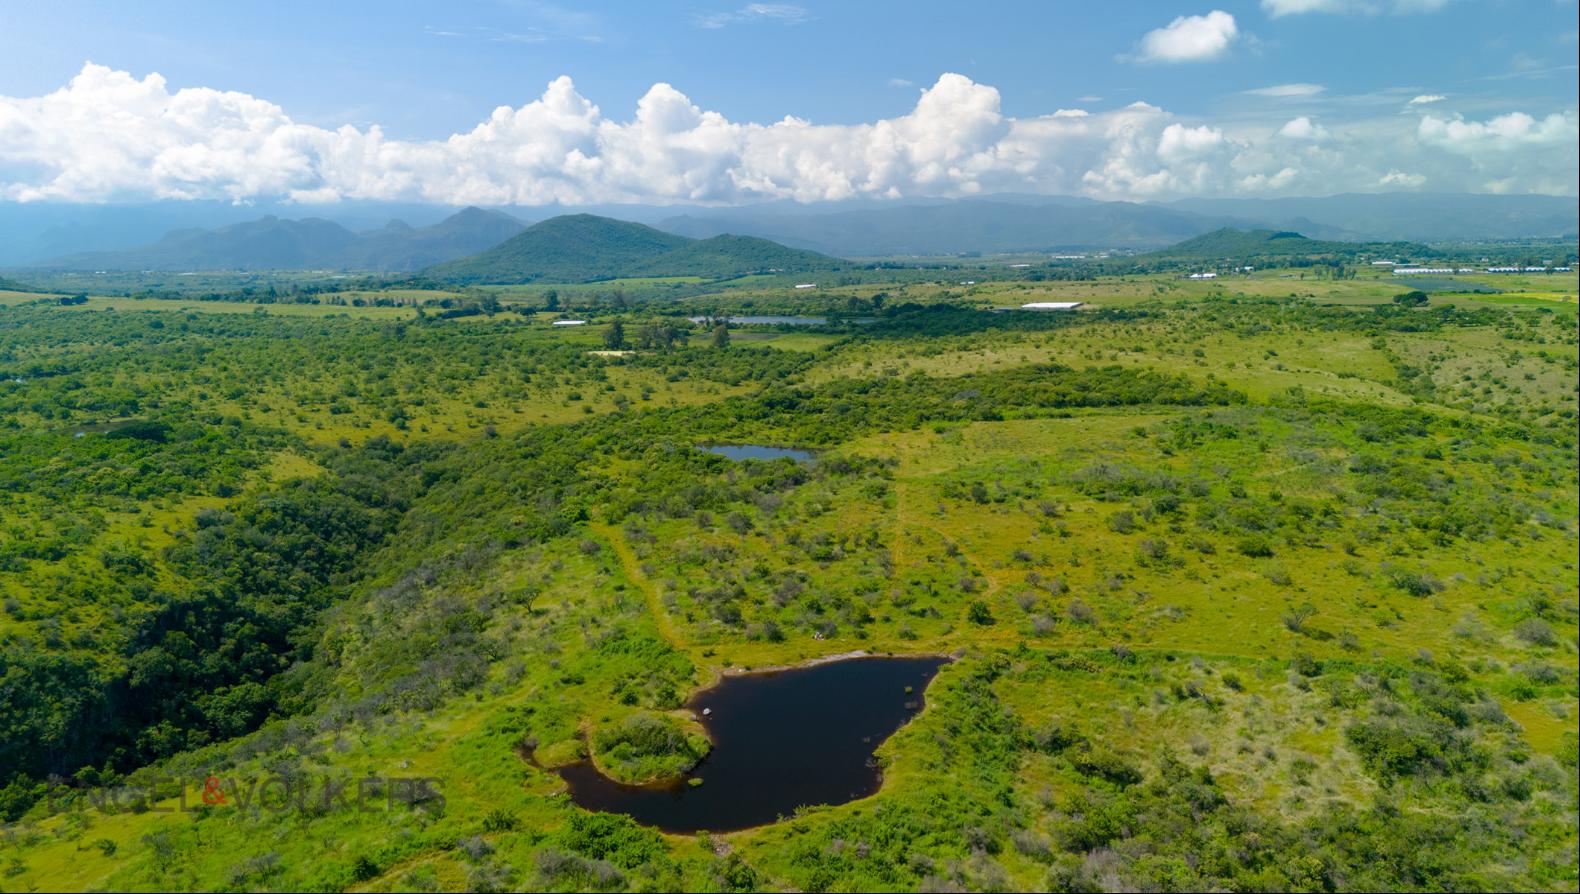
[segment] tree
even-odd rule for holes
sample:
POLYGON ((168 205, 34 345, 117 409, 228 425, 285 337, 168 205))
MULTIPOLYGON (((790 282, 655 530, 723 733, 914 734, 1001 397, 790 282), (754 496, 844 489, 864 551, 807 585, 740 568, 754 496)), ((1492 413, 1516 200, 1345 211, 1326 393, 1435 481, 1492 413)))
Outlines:
POLYGON ((545 294, 545 306, 548 311, 556 311, 560 308, 559 301, 559 297, 556 289, 549 289, 545 294))
POLYGON ((1414 290, 1409 292, 1397 295, 1392 299, 1394 303, 1407 307, 1419 307, 1427 305, 1429 301, 1429 296, 1421 290, 1414 290))
POLYGON ((712 335, 712 345, 716 348, 727 348, 730 343, 730 336, 727 324, 720 322, 714 329, 712 335))
POLYGON ((615 320, 604 333, 604 343, 607 349, 618 350, 623 348, 625 344, 625 337, 623 324, 620 320, 615 320))
POLYGON ((667 352, 673 348, 678 340, 683 345, 685 341, 685 334, 674 325, 655 322, 642 328, 639 343, 643 349, 659 349, 667 352))
POLYGON ((1317 612, 1317 607, 1308 601, 1297 606, 1291 608, 1283 614, 1282 620, 1287 629, 1296 634, 1305 632, 1307 623, 1317 612))
POLYGON ((994 624, 995 620, 987 604, 980 600, 975 600, 968 607, 968 620, 977 625, 986 626, 994 624))

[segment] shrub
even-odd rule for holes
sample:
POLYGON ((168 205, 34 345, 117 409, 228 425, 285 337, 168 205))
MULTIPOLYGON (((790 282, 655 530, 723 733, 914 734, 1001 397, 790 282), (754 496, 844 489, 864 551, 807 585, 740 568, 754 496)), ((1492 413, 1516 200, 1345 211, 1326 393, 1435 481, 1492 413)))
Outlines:
POLYGON ((995 624, 995 619, 986 603, 980 600, 975 600, 969 606, 967 616, 969 621, 976 624, 985 626, 995 624))
POLYGON ((1395 567, 1384 568, 1384 573, 1389 583, 1396 588, 1416 597, 1426 597, 1442 590, 1443 586, 1437 579, 1425 574, 1395 567))
POLYGON ((1081 624, 1091 624, 1096 622, 1095 612, 1079 598, 1074 598, 1068 603, 1067 612, 1073 622, 1081 624))
POLYGON ((616 725, 598 730, 592 737, 595 753, 601 768, 619 781, 631 783, 646 782, 679 775, 694 766, 709 751, 709 744, 704 736, 689 733, 672 717, 644 712, 630 714, 616 725))
POLYGON ((1305 602, 1286 611, 1282 617, 1283 622, 1287 629, 1298 634, 1304 632, 1307 621, 1317 613, 1317 608, 1309 602, 1305 602))
POLYGON ((1253 558, 1268 558, 1273 556, 1274 552, 1270 543, 1264 537, 1254 536, 1241 539, 1237 545, 1237 549, 1242 555, 1253 558))
POLYGON ((1103 748, 1087 749, 1076 756, 1072 762, 1077 770, 1085 775, 1104 779, 1122 788, 1139 783, 1143 778, 1142 772, 1116 753, 1103 748))
POLYGON ((1546 647, 1550 647, 1556 644, 1557 640, 1552 628, 1543 620, 1536 618, 1531 618, 1518 623, 1513 631, 1518 638, 1532 645, 1546 647))

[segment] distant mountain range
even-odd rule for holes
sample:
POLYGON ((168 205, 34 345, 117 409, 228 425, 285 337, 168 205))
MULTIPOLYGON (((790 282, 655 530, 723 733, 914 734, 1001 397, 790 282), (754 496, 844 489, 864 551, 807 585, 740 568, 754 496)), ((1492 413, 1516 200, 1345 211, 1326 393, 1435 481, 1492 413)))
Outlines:
POLYGON ((1245 262, 1261 258, 1269 259, 1303 257, 1314 258, 1330 257, 1349 259, 1361 254, 1417 259, 1441 254, 1421 244, 1406 242, 1362 242, 1315 240, 1293 231, 1251 230, 1223 228, 1144 255, 1150 259, 1212 262, 1221 261, 1245 262))
POLYGON ((971 253, 1037 252, 1063 250, 1079 251, 1112 248, 1149 248, 1168 244, 1238 221, 1230 216, 1211 216, 1150 205, 1074 199, 1019 201, 1001 199, 963 200, 933 204, 899 204, 825 213, 785 213, 767 209, 745 208, 696 213, 670 218, 659 224, 666 230, 701 238, 727 232, 755 235, 795 247, 852 257, 929 256, 971 253))
POLYGON ((1297 230, 1313 237, 1354 241, 1394 241, 1435 242, 1570 237, 1580 234, 1580 201, 1574 197, 1526 195, 1386 193, 1382 194, 1350 194, 1313 198, 1239 199, 1185 199, 1164 206, 1205 215, 1228 215, 1262 222, 1262 226, 1283 230, 1297 230), (1302 227, 1302 222, 1316 222, 1318 227, 1302 227))
MULTIPOLYGON (((737 208, 627 206, 515 208, 491 211, 469 208, 438 221, 442 207, 353 203, 322 207, 319 218, 289 219, 301 206, 240 207, 207 202, 103 206, 0 203, 0 267, 90 270, 263 269, 323 268, 408 273, 484 251, 521 232, 528 221, 586 211, 697 240, 721 236, 754 237, 786 247, 838 257, 944 256, 975 253, 1090 251, 1104 249, 1153 250, 1226 227, 1299 232, 1316 240, 1423 242, 1568 237, 1580 232, 1580 202, 1569 196, 1390 193, 1278 199, 1189 199, 1165 204, 1098 201, 1075 197, 1003 195, 954 200, 871 200, 807 204, 776 202, 737 208), (376 224, 396 216, 429 225, 376 224), (260 209, 275 213, 258 219, 260 209)), ((732 270, 755 252, 770 266, 772 250, 738 244, 713 256, 732 270)), ((551 259, 535 275, 562 279, 573 275, 570 267, 551 259)), ((612 269, 595 258, 586 276, 598 278, 612 269)), ((786 261, 790 267, 810 263, 804 258, 786 261)))
POLYGON ((172 231, 154 244, 136 248, 73 254, 36 265, 45 268, 84 270, 215 270, 344 269, 390 272, 413 272, 441 262, 468 255, 498 244, 523 230, 526 224, 504 213, 468 207, 431 226, 417 228, 396 220, 379 229, 356 233, 335 222, 319 218, 290 220, 272 216, 213 229, 185 229, 172 231))
POLYGON ((1580 204, 1572 197, 1532 196, 1385 194, 1266 200, 1241 199, 1191 200, 1167 204, 1104 202, 1068 197, 1000 196, 931 203, 895 203, 829 212, 773 207, 695 211, 662 221, 661 228, 695 237, 730 232, 760 236, 792 246, 848 257, 1139 249, 1158 248, 1225 227, 1299 232, 1316 239, 1340 241, 1434 241, 1574 236, 1580 229, 1580 204))
POLYGON ((700 240, 665 232, 646 225, 587 214, 559 216, 529 227, 501 244, 473 256, 437 265, 426 271, 426 275, 446 282, 507 284, 537 282, 570 283, 622 277, 690 275, 717 278, 772 271, 801 272, 838 269, 846 263, 824 255, 791 248, 757 237, 722 235, 700 240))

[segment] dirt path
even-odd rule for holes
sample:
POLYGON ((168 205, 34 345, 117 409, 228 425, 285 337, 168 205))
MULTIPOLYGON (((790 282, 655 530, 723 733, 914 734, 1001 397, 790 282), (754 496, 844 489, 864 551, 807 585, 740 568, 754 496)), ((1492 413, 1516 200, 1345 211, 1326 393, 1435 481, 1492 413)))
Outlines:
POLYGON ((656 587, 641 570, 640 562, 629 544, 618 529, 605 523, 593 522, 588 525, 590 529, 599 535, 610 547, 618 559, 626 577, 641 590, 659 633, 663 638, 678 650, 687 651, 689 646, 669 615, 661 600, 656 587))

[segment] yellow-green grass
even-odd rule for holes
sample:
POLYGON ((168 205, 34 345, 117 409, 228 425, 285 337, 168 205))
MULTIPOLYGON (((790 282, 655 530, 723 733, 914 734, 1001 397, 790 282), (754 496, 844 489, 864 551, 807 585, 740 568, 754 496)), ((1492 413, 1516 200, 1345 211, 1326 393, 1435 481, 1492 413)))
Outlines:
POLYGON ((0 289, 0 305, 10 305, 30 303, 49 298, 57 298, 60 296, 54 296, 33 292, 26 292, 0 289))
POLYGON ((1524 737, 1535 750, 1547 754, 1554 754, 1561 744, 1565 733, 1574 734, 1576 727, 1574 705, 1561 702, 1540 700, 1524 701, 1509 700, 1504 703, 1504 709, 1523 731, 1524 737))
POLYGON ((941 339, 925 354, 903 345, 880 342, 859 342, 808 375, 813 382, 865 375, 955 375, 1050 362, 1076 367, 1118 365, 1166 369, 1203 379, 1210 375, 1254 397, 1265 398, 1298 386, 1314 394, 1398 404, 1410 402, 1391 384, 1395 374, 1383 353, 1365 336, 1351 332, 1259 333, 1251 337, 1220 329, 1191 330, 1183 321, 1072 327, 1030 336, 978 336, 953 340, 941 339))
POLYGON ((358 299, 368 302, 383 300, 391 300, 406 303, 420 303, 448 298, 454 299, 464 297, 460 291, 436 289, 412 289, 390 288, 380 289, 346 290, 320 295, 321 299, 327 302, 338 300, 349 304, 358 299))
POLYGON ((835 344, 842 340, 844 336, 826 333, 793 332, 787 333, 731 330, 731 344, 762 345, 784 350, 805 351, 817 351, 835 344))
MULTIPOLYGON (((1297 554, 1253 561, 1234 553, 1232 542, 1220 543, 1217 554, 1187 557, 1181 567, 1151 572, 1135 564, 1138 541, 1151 536, 1177 541, 1180 536, 1156 528, 1123 535, 1108 529, 1107 517, 1122 506, 1063 491, 1049 497, 1063 506, 1058 521, 1071 536, 1052 534, 1037 513, 1022 506, 949 502, 940 496, 940 479, 966 474, 993 479, 998 468, 1033 455, 1069 472, 1098 462, 1187 471, 1185 458, 1160 459, 1153 443, 1130 432, 1156 420, 1150 416, 1080 415, 1072 418, 975 424, 941 433, 924 431, 874 437, 852 448, 869 455, 899 459, 895 543, 903 543, 905 531, 927 530, 949 539, 990 582, 991 607, 999 618, 1023 617, 1008 595, 1025 589, 1029 570, 1062 577, 1068 590, 1110 618, 1088 627, 1066 625, 1051 643, 1096 648, 1120 635, 1134 647, 1254 659, 1287 658, 1297 651, 1336 657, 1346 653, 1338 634, 1353 635, 1360 652, 1408 660, 1424 649, 1461 660, 1491 653, 1515 661, 1524 653, 1511 638, 1497 645, 1467 641, 1455 630, 1466 616, 1481 616, 1502 597, 1496 584, 1477 582, 1508 559, 1506 545, 1473 543, 1438 552, 1406 532, 1394 546, 1427 553, 1426 569, 1453 585, 1427 600, 1387 590, 1356 574, 1397 558, 1387 546, 1360 550, 1353 557, 1335 549, 1303 550, 1297 554), (1292 605, 1307 600, 1320 607, 1311 625, 1328 636, 1296 635, 1280 619, 1292 605), (1132 577, 1111 591, 1103 578, 1118 570, 1132 577), (1289 584, 1271 584, 1267 573, 1276 568, 1288 575, 1289 584), (1016 550, 1031 553, 1031 563, 1013 559, 1016 550)), ((1287 496, 1326 497, 1319 479, 1303 485, 1308 460, 1275 457, 1266 458, 1256 477, 1287 496)), ((1549 534, 1524 544, 1523 561, 1532 568, 1562 568, 1573 541, 1549 534)), ((1025 632, 1017 625, 995 632, 1011 642, 1025 632)))
MULTIPOLYGON (((535 834, 483 831, 483 816, 504 809, 532 833, 558 828, 570 814, 559 779, 517 756, 521 742, 493 727, 523 705, 562 709, 577 720, 559 739, 537 743, 545 765, 577 756, 576 730, 618 718, 627 709, 602 694, 557 684, 555 667, 575 659, 614 622, 666 639, 697 664, 696 686, 730 670, 782 665, 845 652, 973 653, 1021 644, 1096 656, 1123 645, 1162 669, 1153 683, 1108 673, 1071 673, 1052 683, 1003 676, 994 692, 1031 729, 1057 719, 1079 722, 1096 740, 1147 766, 1164 745, 1209 768, 1233 800, 1294 818, 1336 801, 1369 806, 1377 788, 1342 741, 1344 713, 1287 677, 1282 662, 1298 654, 1358 662, 1493 661, 1505 668, 1538 656, 1573 676, 1572 624, 1560 631, 1561 646, 1538 653, 1508 633, 1523 588, 1552 588, 1573 581, 1574 530, 1536 529, 1511 541, 1437 543, 1410 529, 1347 553, 1335 539, 1251 560, 1219 536, 1214 554, 1186 549, 1189 522, 1154 521, 1129 534, 1112 530, 1108 518, 1125 504, 1083 494, 1064 483, 1070 474, 1102 461, 1186 477, 1245 472, 1251 493, 1322 502, 1330 496, 1328 465, 1344 459, 1331 445, 1297 452, 1289 424, 1261 409, 1223 411, 1231 421, 1252 420, 1243 439, 1214 453, 1163 452, 1157 432, 1195 409, 1077 411, 1068 417, 931 426, 858 438, 835 452, 896 462, 884 493, 812 479, 788 498, 794 529, 808 536, 877 530, 897 580, 950 581, 969 571, 986 583, 970 596, 938 601, 943 617, 909 618, 880 604, 868 634, 816 639, 795 628, 779 643, 748 639, 712 623, 669 581, 678 576, 675 555, 710 546, 740 549, 742 567, 805 567, 830 592, 856 587, 871 571, 852 557, 814 563, 789 556, 781 530, 742 536, 681 517, 654 526, 656 545, 632 545, 621 528, 595 516, 583 532, 599 549, 518 549, 441 591, 464 599, 517 590, 554 575, 530 611, 491 607, 507 658, 530 657, 521 677, 496 662, 486 685, 435 710, 320 734, 289 756, 311 771, 427 775, 444 779, 448 815, 439 832, 405 815, 256 821, 144 815, 92 816, 81 830, 56 817, 19 834, 17 887, 150 889, 148 834, 166 830, 193 844, 163 876, 190 887, 266 885, 229 875, 243 858, 272 850, 284 862, 345 863, 395 841, 423 842, 360 886, 371 891, 416 888, 408 873, 430 871, 448 891, 466 887, 468 866, 452 848, 458 838, 480 834, 518 867, 530 867, 535 834), (961 481, 1041 484, 1053 516, 1024 496, 982 503, 958 497, 961 481), (1445 583, 1433 596, 1410 597, 1377 580, 1384 562, 1416 567, 1445 583), (1185 677, 1199 681, 1218 707, 1159 699, 1158 691, 1185 677), (1146 538, 1165 538, 1182 563, 1164 569, 1139 562, 1137 549, 1146 538), (1015 599, 1031 589, 1030 572, 1060 580, 1063 590, 1028 612, 1015 599), (1304 633, 1290 630, 1283 616, 1302 601, 1318 608, 1304 633), (987 602, 996 623, 970 624, 963 608, 973 598, 987 602), (1062 615, 1072 597, 1092 607, 1093 623, 1070 623, 1062 615), (1045 610, 1061 617, 1057 628, 1038 633, 1030 617, 1045 610), (94 843, 114 841, 120 856, 106 857, 94 843), (1295 771, 1296 759, 1314 766, 1307 779, 1295 771)), ((1467 373, 1507 379, 1497 400, 1525 407, 1572 388, 1573 344, 1544 344, 1551 362, 1490 327, 1368 337, 1345 332, 1196 332, 1166 323, 1118 323, 1097 329, 870 342, 833 349, 809 377, 818 382, 923 372, 950 375, 1051 361, 1081 366, 1116 363, 1226 380, 1259 402, 1297 385, 1309 393, 1401 407, 1417 399, 1398 388, 1393 356, 1424 367, 1443 390, 1467 373)), ((474 438, 482 427, 566 421, 613 409, 613 396, 652 387, 655 404, 716 400, 740 391, 704 383, 676 383, 610 362, 611 392, 557 385, 513 396, 511 387, 477 383, 419 410, 412 432, 474 438)), ((875 798, 811 811, 792 822, 718 836, 753 862, 769 887, 788 888, 784 855, 835 823, 874 811, 929 782, 924 748, 944 732, 924 714, 880 748, 885 785, 875 798)), ((1551 754, 1574 722, 1574 699, 1497 694, 1533 749, 1551 754)), ((337 417, 291 409, 292 391, 266 391, 271 415, 313 439, 366 436, 389 427, 359 411, 337 417)), ((1051 805, 1072 792, 1073 782, 1050 755, 1028 754, 1014 781, 1016 803, 1051 805)), ((1047 867, 1007 847, 999 857, 1016 889, 1047 884, 1047 867)), ((1469 485, 1496 482, 1499 467, 1478 458, 1452 458, 1435 466, 1469 485)), ((599 327, 579 327, 542 336, 595 349, 603 345, 599 327)), ((758 344, 819 347, 839 338, 788 332, 758 344)), ((637 466, 588 457, 588 474, 641 476, 637 466)), ((713 842, 694 836, 664 836, 675 854, 696 854, 713 842)), ((269 474, 315 471, 283 453, 269 474)), ((1528 462, 1529 448, 1512 442, 1498 448, 1511 463, 1528 462)), ((1032 828, 1051 832, 1055 814, 1032 809, 1032 828)), ((959 664, 943 669, 936 687, 968 672, 959 664)))
MULTIPOLYGON (((258 303, 235 301, 204 301, 188 299, 142 298, 114 296, 90 296, 84 304, 60 306, 61 311, 88 312, 105 310, 228 314, 261 314, 297 317, 345 317, 376 320, 407 319, 415 317, 416 309, 412 307, 391 307, 339 305, 332 304, 258 303)), ((0 303, 18 304, 57 299, 62 296, 50 296, 33 293, 0 292, 0 303)))

